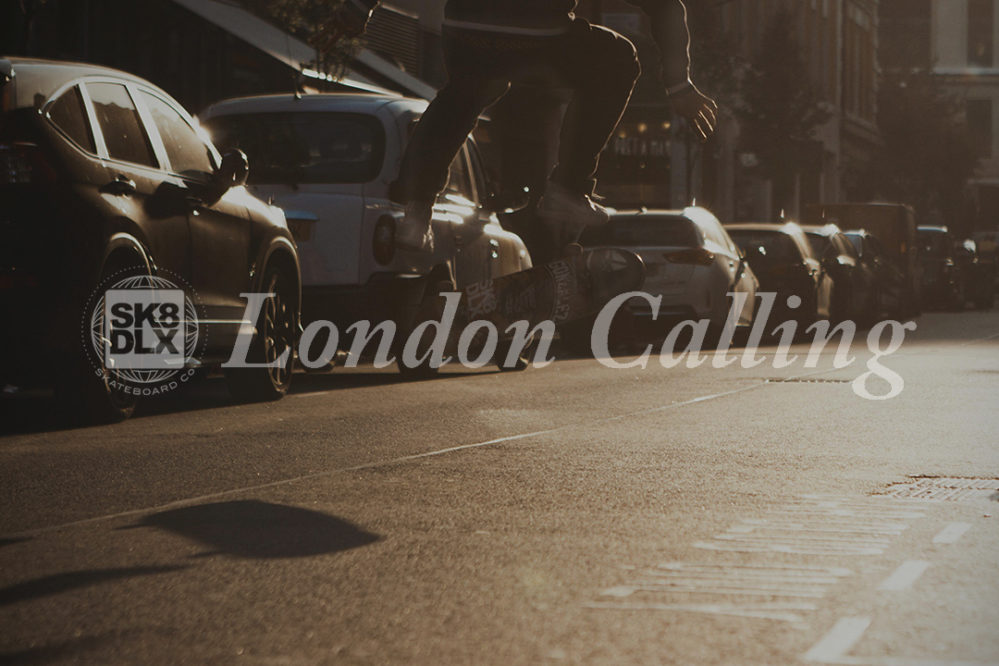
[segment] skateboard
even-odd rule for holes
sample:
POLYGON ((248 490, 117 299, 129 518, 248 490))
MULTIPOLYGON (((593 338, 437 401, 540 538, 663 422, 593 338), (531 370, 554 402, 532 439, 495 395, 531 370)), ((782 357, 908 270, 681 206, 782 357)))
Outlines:
MULTIPOLYGON (((546 321, 551 321, 558 327, 575 323, 581 324, 594 316, 615 296, 640 289, 645 279, 645 266, 638 254, 618 248, 583 249, 574 243, 562 258, 537 267, 468 285, 461 292, 450 327, 446 331, 441 352, 453 357, 458 349, 462 332, 473 322, 488 322, 501 338, 494 358, 502 369, 523 369, 527 363, 521 359, 515 367, 508 368, 503 364, 509 340, 505 338, 511 325, 517 322, 527 322, 529 330, 546 321)), ((417 312, 406 331, 406 342, 416 328, 443 320, 444 300, 440 295, 449 288, 442 282, 425 293, 417 312)), ((399 359, 399 368, 405 374, 415 378, 430 377, 439 369, 424 354, 438 333, 427 328, 417 338, 417 349, 423 360, 411 367, 399 359)), ((484 344, 486 331, 479 328, 469 348, 484 344)))
POLYGON ((501 332, 517 321, 527 321, 532 327, 544 321, 553 321, 558 327, 597 314, 614 296, 641 288, 645 277, 644 263, 636 253, 617 248, 583 249, 578 245, 561 258, 543 265, 497 278, 474 283, 464 288, 456 317, 456 324, 459 328, 470 322, 484 320, 490 322, 501 332))

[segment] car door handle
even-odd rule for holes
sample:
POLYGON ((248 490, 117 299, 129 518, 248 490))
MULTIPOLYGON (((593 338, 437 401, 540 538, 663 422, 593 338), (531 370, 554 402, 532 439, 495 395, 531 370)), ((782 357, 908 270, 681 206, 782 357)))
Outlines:
POLYGON ((108 194, 119 196, 125 196, 130 195, 136 192, 137 188, 136 184, 133 180, 122 174, 117 174, 114 179, 101 188, 101 191, 108 194))
POLYGON ((201 198, 193 196, 185 196, 185 201, 189 207, 193 210, 199 210, 203 208, 205 204, 201 198))

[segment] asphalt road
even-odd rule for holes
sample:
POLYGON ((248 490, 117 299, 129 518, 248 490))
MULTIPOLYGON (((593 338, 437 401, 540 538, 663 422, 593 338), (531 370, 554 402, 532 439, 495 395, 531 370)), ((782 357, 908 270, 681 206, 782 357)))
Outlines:
MULTIPOLYGON (((852 389, 871 354, 861 338, 851 367, 834 369, 831 349, 812 367, 774 368, 772 348, 758 368, 729 367, 612 369, 582 358, 516 373, 450 371, 433 381, 402 382, 393 371, 359 370, 297 376, 293 394, 277 404, 233 405, 217 379, 147 407, 126 424, 91 429, 49 430, 48 403, 23 396, 0 402, 4 434, 0 441, 0 663, 261 664, 899 664, 999 664, 999 312, 924 315, 898 352, 880 360, 906 382, 902 395, 887 401, 862 400, 852 389)), ((868 386, 884 393, 888 385, 874 377, 868 386)))

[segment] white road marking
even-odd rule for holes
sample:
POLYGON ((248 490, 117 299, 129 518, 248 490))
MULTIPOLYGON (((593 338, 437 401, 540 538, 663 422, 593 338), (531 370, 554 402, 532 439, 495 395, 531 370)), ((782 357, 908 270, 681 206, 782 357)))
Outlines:
POLYGON ((793 623, 801 623, 804 617, 793 611, 815 611, 816 605, 809 603, 771 603, 749 604, 682 604, 627 602, 590 602, 583 605, 592 609, 641 611, 655 610, 662 611, 681 611, 775 620, 793 623))
POLYGON ((839 663, 860 639, 871 623, 871 619, 864 617, 841 618, 832 629, 803 656, 806 661, 815 661, 823 663, 839 663))
POLYGON ((900 565, 893 573, 878 586, 878 590, 885 591, 901 591, 911 586, 930 566, 929 562, 921 560, 907 560, 900 565))
POLYGON ((852 573, 848 568, 832 567, 781 565, 712 564, 684 562, 670 562, 638 572, 636 580, 600 592, 602 598, 584 605, 590 608, 617 610, 640 610, 694 612, 771 619, 795 623, 802 620, 800 612, 814 610, 815 604, 801 601, 755 601, 746 599, 723 603, 708 602, 690 595, 714 595, 798 599, 817 599, 825 597, 827 589, 852 573))
POLYGON ((940 544, 955 544, 971 527, 971 523, 955 522, 949 524, 933 538, 933 543, 940 544))
POLYGON ((805 555, 881 555, 891 542, 891 538, 899 535, 908 528, 908 523, 901 521, 924 517, 924 512, 912 510, 908 504, 885 503, 878 500, 859 501, 824 495, 805 495, 783 507, 766 512, 766 518, 743 519, 739 524, 729 527, 725 533, 715 535, 711 542, 697 542, 694 547, 719 551, 747 553, 789 553, 805 555))

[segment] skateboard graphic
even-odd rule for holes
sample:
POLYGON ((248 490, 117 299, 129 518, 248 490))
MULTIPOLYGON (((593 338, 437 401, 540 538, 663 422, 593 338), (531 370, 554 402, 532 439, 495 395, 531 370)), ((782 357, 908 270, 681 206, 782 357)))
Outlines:
MULTIPOLYGON (((569 255, 541 266, 468 285, 461 291, 450 317, 445 316, 444 293, 434 289, 425 294, 416 316, 408 330, 403 351, 411 346, 409 338, 413 336, 415 364, 400 357, 399 370, 416 377, 435 375, 438 367, 425 352, 439 343, 438 354, 453 357, 458 350, 466 327, 484 322, 495 331, 499 338, 495 360, 502 369, 523 369, 527 364, 522 360, 510 368, 503 364, 509 348, 512 325, 526 322, 529 330, 544 322, 553 322, 556 327, 581 323, 594 316, 614 297, 641 288, 645 278, 645 266, 638 254, 618 248, 602 248, 587 251, 575 245, 575 251, 569 255), (443 332, 432 330, 428 325, 446 321, 443 332)), ((480 325, 469 345, 469 349, 480 348, 488 334, 480 325)))
POLYGON ((545 321, 552 321, 557 325, 567 324, 595 314, 614 296, 639 289, 644 282, 645 268, 640 256, 627 250, 612 248, 590 250, 582 250, 544 265, 504 276, 471 284, 464 289, 455 322, 460 326, 473 321, 482 320, 489 321, 501 332, 515 322, 526 321, 532 326, 545 321))

